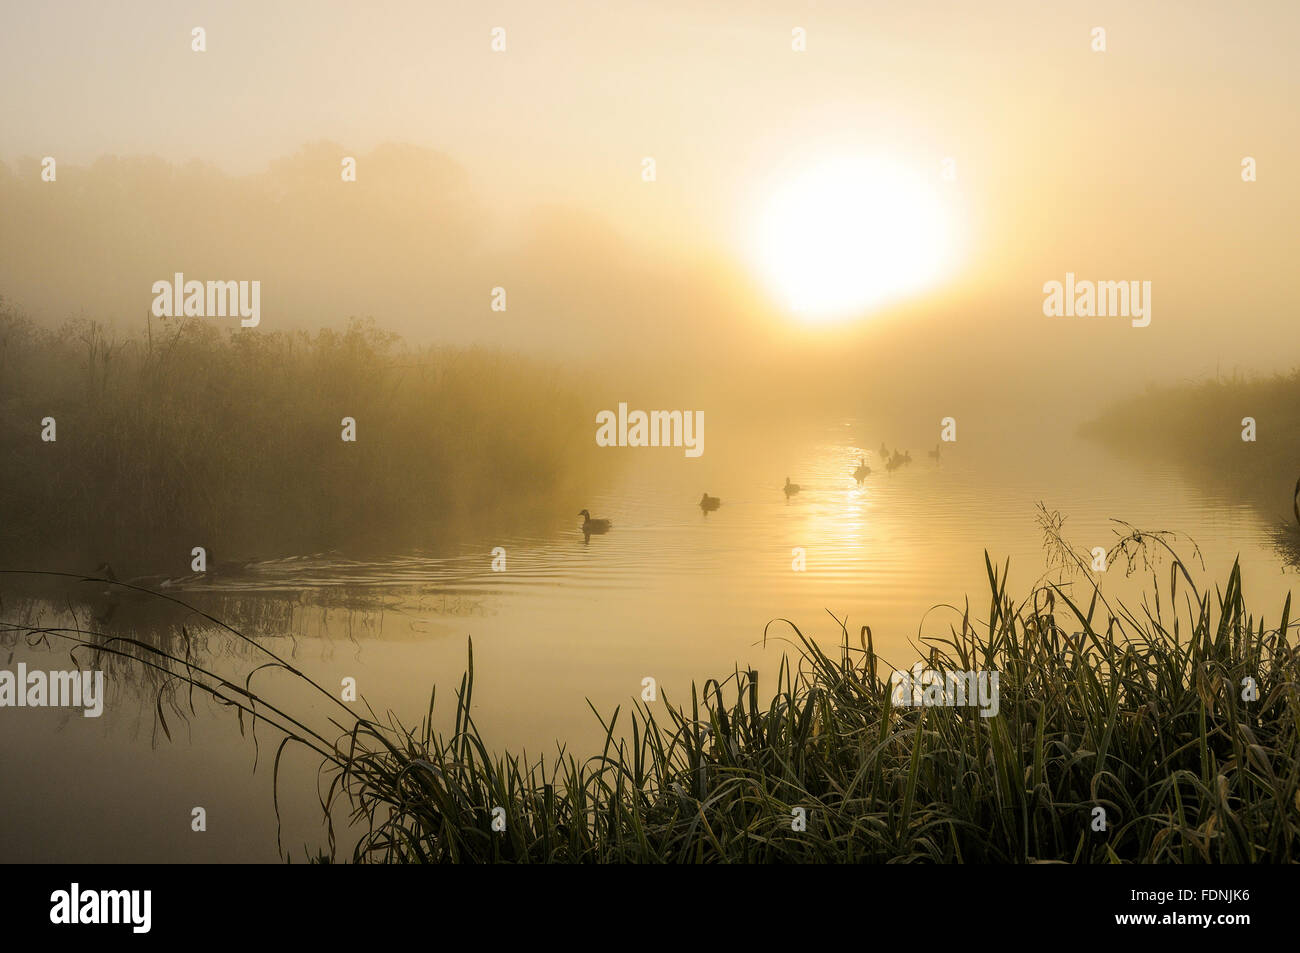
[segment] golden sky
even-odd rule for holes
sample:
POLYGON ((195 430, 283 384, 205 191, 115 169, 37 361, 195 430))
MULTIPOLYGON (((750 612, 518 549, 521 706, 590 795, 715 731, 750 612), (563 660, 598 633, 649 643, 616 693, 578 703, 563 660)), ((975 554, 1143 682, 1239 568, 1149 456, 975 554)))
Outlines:
POLYGON ((0 292, 43 319, 129 309, 140 284, 187 266, 176 257, 252 279, 260 268, 285 283, 264 293, 270 328, 277 299, 284 325, 331 324, 362 310, 412 336, 564 348, 623 347, 670 307, 721 339, 785 340, 811 334, 773 295, 752 250, 770 196, 801 171, 827 160, 882 159, 932 184, 947 208, 962 249, 932 287, 889 312, 867 313, 835 334, 862 334, 905 319, 927 338, 947 334, 1073 353, 1113 362, 1117 349, 1144 367, 1159 359, 1187 374, 1213 373, 1214 366, 1277 367, 1297 360, 1293 295, 1300 85, 1294 53, 1300 9, 1296 3, 823 2, 800 3, 88 2, 5 6, 0 33, 0 185, 12 196, 0 225, 0 292), (1041 285, 1070 271, 1099 279, 1149 279, 1155 288, 1151 328, 1098 330, 1043 318, 1041 285), (74 195, 80 168, 107 157, 155 156, 180 167, 149 208, 147 174, 115 206, 104 194, 74 195), (491 285, 518 287, 510 334, 476 318, 491 285), (47 154, 60 161, 59 198, 12 198, 47 154), (337 153, 359 156, 358 199, 327 195, 337 153), (292 215, 319 218, 285 227, 264 190, 304 192, 292 215), (1259 181, 1242 183, 1240 161, 1256 157, 1259 181), (85 218, 133 213, 132 229, 85 218), (192 27, 206 29, 207 52, 190 50, 192 27), (807 30, 807 52, 791 51, 793 28, 807 30), (506 29, 506 52, 492 52, 490 30, 506 29), (657 181, 641 181, 643 157, 655 157, 657 181), (1090 32, 1106 29, 1107 51, 1092 51, 1090 32), (337 203, 382 203, 341 217, 337 203), (954 160, 955 181, 939 179, 943 159, 954 160), (346 249, 330 229, 350 226, 346 249))

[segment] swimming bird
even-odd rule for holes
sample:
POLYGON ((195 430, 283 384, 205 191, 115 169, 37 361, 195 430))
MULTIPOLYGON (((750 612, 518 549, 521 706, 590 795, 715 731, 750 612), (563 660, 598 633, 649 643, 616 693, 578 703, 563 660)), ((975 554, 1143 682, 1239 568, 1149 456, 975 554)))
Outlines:
POLYGON ((882 460, 887 460, 889 456, 888 447, 882 442, 879 454, 882 460))
POLYGON ((705 491, 699 504, 700 507, 705 513, 716 510, 721 506, 721 500, 717 497, 711 497, 705 491))
POLYGON ((902 462, 905 464, 909 464, 913 461, 909 451, 904 451, 902 462))
POLYGON ((612 521, 603 518, 593 519, 588 510, 584 509, 577 515, 584 516, 584 521, 581 528, 585 538, 585 541, 589 541, 590 535, 599 535, 607 533, 612 527, 612 521))
POLYGON ((96 577, 88 577, 85 581, 105 581, 109 584, 99 591, 100 597, 114 602, 123 599, 138 601, 149 599, 150 594, 147 590, 157 585, 162 576, 142 576, 123 581, 119 579, 109 563, 105 561, 95 568, 96 577))
POLYGON ((116 585, 112 588, 124 586, 146 586, 154 584, 166 577, 160 576, 140 576, 131 578, 127 580, 120 580, 108 562, 104 561, 94 570, 98 577, 116 585))
POLYGON ((799 484, 792 483, 787 475, 783 491, 787 498, 799 493, 801 488, 799 484))
POLYGON ((902 458, 896 453, 889 457, 886 463, 886 470, 891 473, 902 465, 902 458))
POLYGON ((940 459, 941 452, 940 450, 941 444, 937 444, 934 450, 928 452, 928 456, 932 457, 937 463, 940 459))
POLYGON ((122 586, 156 589, 168 589, 183 588, 188 585, 210 581, 219 576, 235 575, 247 570, 254 562, 250 560, 230 560, 214 561, 209 553, 205 571, 187 573, 177 576, 162 574, 143 575, 120 581, 107 561, 101 563, 94 571, 111 583, 119 584, 116 588, 120 593, 122 586))
POLYGON ((854 477, 859 484, 863 482, 866 476, 870 474, 871 470, 865 465, 864 458, 860 456, 859 464, 853 472, 854 477))

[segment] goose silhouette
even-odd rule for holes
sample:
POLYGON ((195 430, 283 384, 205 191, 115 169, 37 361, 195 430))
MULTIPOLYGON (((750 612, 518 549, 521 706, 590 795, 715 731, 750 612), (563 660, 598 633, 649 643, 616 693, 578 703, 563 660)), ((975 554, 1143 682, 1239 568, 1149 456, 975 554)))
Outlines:
POLYGON ((860 456, 859 464, 852 474, 860 485, 864 481, 865 477, 871 473, 871 469, 865 465, 864 458, 860 456))
POLYGON ((717 497, 711 497, 705 491, 699 504, 700 507, 705 513, 716 510, 721 506, 721 500, 717 497))
POLYGON ((584 541, 588 543, 591 535, 601 535, 607 533, 612 527, 612 521, 603 518, 593 519, 588 510, 584 509, 578 515, 583 516, 584 520, 581 528, 584 535, 584 541))
POLYGON ((792 496, 800 492, 801 488, 799 484, 792 483, 787 475, 783 489, 783 491, 788 499, 792 496))
POLYGON ((105 561, 95 568, 96 577, 88 577, 85 581, 103 581, 109 583, 99 591, 98 595, 111 602, 117 602, 121 600, 140 601, 148 599, 152 593, 147 590, 158 585, 165 578, 160 576, 142 576, 123 581, 119 579, 109 563, 105 561))
POLYGON ((1295 489, 1293 501, 1293 508, 1298 524, 1300 524, 1300 479, 1298 479, 1295 489))
POLYGON ((207 581, 217 576, 232 575, 247 570, 254 562, 232 560, 214 561, 209 557, 206 570, 202 572, 192 572, 178 576, 169 576, 164 574, 142 575, 124 581, 119 580, 111 566, 107 561, 101 563, 95 570, 102 578, 116 585, 114 588, 118 593, 131 591, 122 587, 135 587, 165 589, 179 588, 189 584, 207 581))
POLYGON ((941 453, 941 444, 936 444, 934 451, 928 451, 928 456, 935 460, 937 463, 940 459, 941 453))
POLYGON ((120 580, 109 563, 105 560, 96 567, 95 572, 99 577, 115 585, 128 586, 144 586, 155 583, 165 577, 159 576, 140 576, 125 580, 120 580))

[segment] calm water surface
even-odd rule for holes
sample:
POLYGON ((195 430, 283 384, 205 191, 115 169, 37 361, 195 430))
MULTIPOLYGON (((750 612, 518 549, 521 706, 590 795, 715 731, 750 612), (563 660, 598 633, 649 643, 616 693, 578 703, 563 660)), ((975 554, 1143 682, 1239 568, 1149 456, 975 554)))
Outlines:
MULTIPOLYGON (((938 464, 914 444, 912 464, 888 475, 877 454, 882 435, 855 421, 839 419, 797 439, 711 436, 705 456, 694 461, 673 450, 623 450, 627 465, 617 485, 593 499, 557 502, 552 524, 537 535, 431 541, 430 551, 363 562, 323 554, 261 563, 238 575, 177 594, 241 629, 334 691, 350 675, 373 708, 418 723, 437 684, 440 713, 449 713, 472 636, 476 668, 475 716, 490 745, 550 756, 561 739, 581 755, 603 735, 585 700, 605 713, 639 695, 642 678, 652 675, 670 699, 737 666, 758 668, 769 688, 784 643, 761 644, 765 624, 780 617, 832 645, 839 633, 827 610, 856 627, 871 624, 879 653, 910 665, 919 635, 945 635, 967 593, 977 617, 988 608, 984 552, 1011 563, 1011 591, 1021 598, 1047 568, 1034 506, 1039 501, 1066 514, 1065 535, 1078 548, 1112 544, 1116 517, 1146 529, 1175 529, 1194 537, 1206 559, 1205 580, 1222 580, 1236 555, 1242 558, 1248 602, 1275 618, 1294 579, 1274 552, 1272 526, 1248 508, 1204 496, 1169 470, 1115 457, 1066 434, 985 439, 980 450, 947 444, 938 464), (583 541, 577 510, 614 520, 612 532, 583 541), (704 516, 696 504, 704 490, 723 499, 722 509, 704 516), (860 487, 849 475, 863 452, 874 471, 860 487), (506 549, 507 572, 492 572, 492 548, 506 549), (803 490, 788 502, 780 489, 787 473, 803 490), (805 550, 806 571, 792 570, 793 549, 805 550)), ((170 742, 155 722, 156 687, 128 665, 110 669, 110 702, 99 720, 49 708, 0 710, 5 778, 0 803, 0 858, 8 861, 277 860, 270 766, 279 738, 264 727, 242 737, 234 715, 198 698, 196 717, 169 720, 170 742), (207 809, 208 831, 190 831, 190 812, 195 805, 207 809)), ((291 750, 283 765, 280 790, 284 845, 298 857, 324 843, 313 758, 291 750)), ((45 625, 86 623, 104 609, 97 585, 81 584, 67 598, 24 603, 20 591, 6 591, 4 619, 26 614, 45 625)), ((146 602, 120 602, 108 623, 115 633, 147 632, 151 638, 182 622, 202 633, 196 618, 146 602)), ((8 667, 70 668, 66 647, 11 638, 0 649, 8 667)), ((243 674, 264 660, 236 641, 209 634, 200 654, 223 675, 243 674)), ((252 688, 320 719, 327 707, 276 673, 261 673, 252 688)), ((1115 571, 1104 579, 1108 592, 1131 595, 1138 581, 1115 571)))

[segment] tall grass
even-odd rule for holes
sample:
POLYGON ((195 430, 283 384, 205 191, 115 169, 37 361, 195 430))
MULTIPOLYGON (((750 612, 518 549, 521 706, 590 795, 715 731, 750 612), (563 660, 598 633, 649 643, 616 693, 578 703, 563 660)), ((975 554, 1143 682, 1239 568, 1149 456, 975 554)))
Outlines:
POLYGON ((1148 386, 1142 394, 1115 403, 1082 428, 1083 434, 1145 459, 1159 458, 1179 466, 1201 486, 1224 498, 1248 502, 1269 519, 1285 524, 1295 546, 1294 488, 1300 473, 1300 368, 1284 374, 1246 376, 1235 372, 1231 377, 1148 386), (1242 440, 1244 418, 1255 420, 1255 441, 1242 440))
POLYGON ((119 573, 165 565, 184 572, 191 547, 202 544, 219 560, 245 560, 364 545, 435 547, 455 526, 490 532, 529 512, 574 511, 593 461, 589 413, 560 368, 489 351, 407 346, 369 321, 355 321, 344 331, 222 333, 202 319, 154 319, 138 334, 122 337, 98 323, 74 320, 58 330, 41 330, 0 303, 0 451, 8 464, 0 492, 0 547, 31 565, 42 548, 89 567, 109 558, 119 573), (57 442, 41 441, 42 419, 57 421, 57 442), (356 443, 341 440, 343 417, 356 419, 356 443))
MULTIPOLYGON (((1290 597, 1273 624, 1247 611, 1238 565, 1213 593, 1201 591, 1167 535, 1131 530, 1113 546, 1112 557, 1153 575, 1140 610, 1112 603, 1090 579, 1043 582, 1017 603, 1007 591, 1007 570, 985 560, 989 590, 986 617, 977 622, 969 606, 947 637, 928 640, 926 663, 938 671, 999 671, 1000 711, 987 719, 974 707, 899 708, 892 705, 888 674, 915 661, 879 659, 867 625, 854 636, 839 622, 839 648, 829 652, 790 621, 769 624, 771 638, 787 636, 797 652, 780 663, 770 703, 752 670, 706 682, 681 703, 634 704, 600 719, 606 733, 602 751, 586 758, 566 752, 533 761, 493 749, 472 720, 474 657, 454 694, 454 727, 448 734, 435 729, 436 689, 421 725, 408 727, 392 717, 356 716, 306 675, 269 652, 266 665, 285 669, 329 696, 339 712, 327 728, 313 728, 244 687, 233 685, 185 658, 76 630, 42 630, 94 651, 126 654, 166 671, 283 734, 275 762, 288 744, 303 744, 322 757, 322 807, 346 804, 363 833, 349 859, 361 862, 1179 862, 1293 862, 1300 859, 1300 656, 1289 642, 1290 597), (806 811, 807 830, 794 830, 794 809, 806 811), (1094 829, 1097 807, 1105 809, 1106 829, 1094 829)), ((1061 545, 1067 570, 1081 559, 1061 545)))

